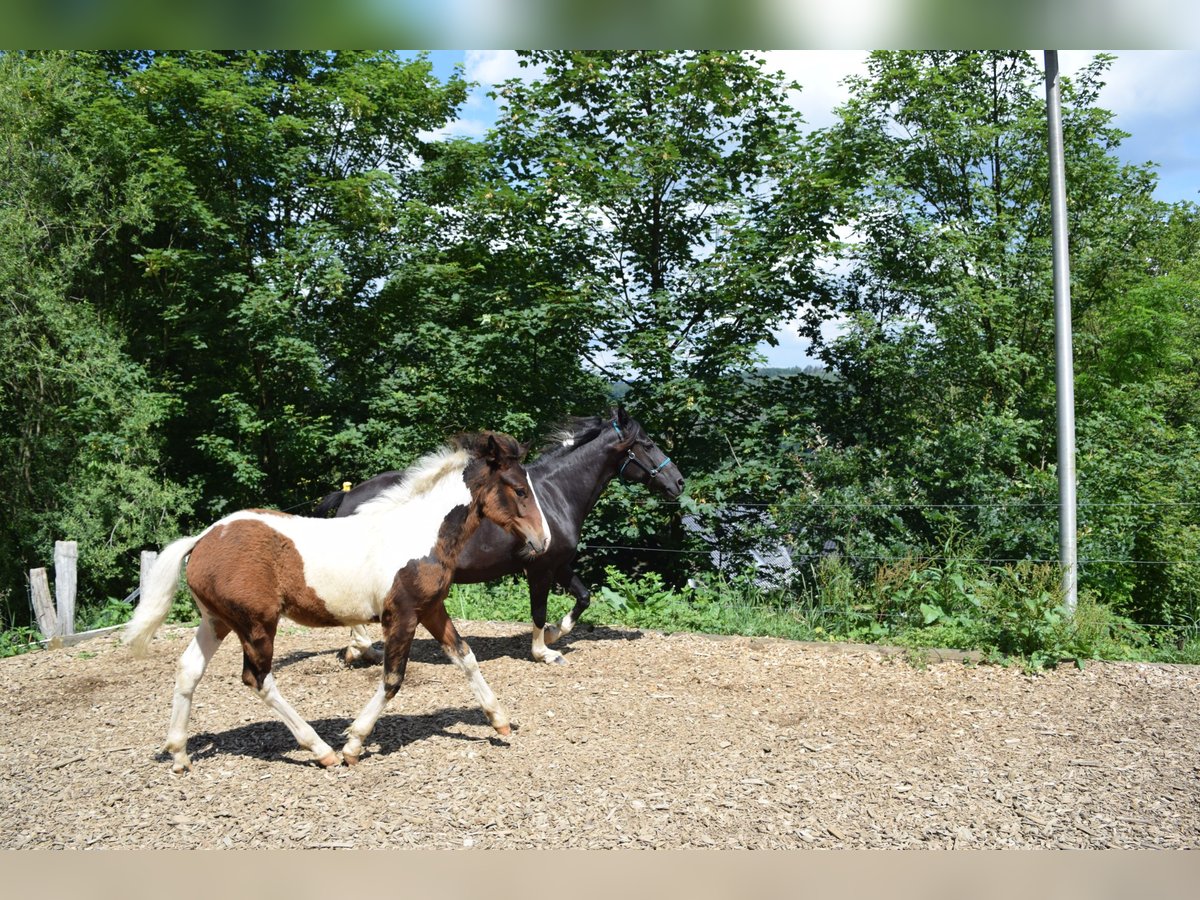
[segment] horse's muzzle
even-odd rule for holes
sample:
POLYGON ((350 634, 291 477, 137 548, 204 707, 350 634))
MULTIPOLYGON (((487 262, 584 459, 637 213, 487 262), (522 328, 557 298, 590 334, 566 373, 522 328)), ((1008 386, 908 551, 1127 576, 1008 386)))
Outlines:
POLYGON ((542 538, 528 538, 521 551, 521 555, 526 558, 531 559, 541 555, 548 549, 549 542, 542 538))

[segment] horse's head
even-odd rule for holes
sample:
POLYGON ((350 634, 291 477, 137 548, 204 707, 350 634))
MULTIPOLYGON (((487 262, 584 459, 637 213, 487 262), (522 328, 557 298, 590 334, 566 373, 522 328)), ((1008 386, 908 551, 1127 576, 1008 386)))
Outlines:
POLYGON ((531 484, 521 463, 528 450, 528 445, 522 445, 509 435, 495 432, 484 432, 462 437, 461 442, 475 459, 467 472, 467 483, 481 515, 525 542, 523 554, 532 557, 545 552, 550 542, 550 532, 531 484))
POLYGON ((618 472, 618 478, 630 483, 638 483, 653 487, 670 499, 677 498, 683 492, 685 484, 684 479, 678 468, 650 437, 639 422, 628 415, 621 405, 612 411, 612 427, 618 438, 617 449, 623 455, 618 472))

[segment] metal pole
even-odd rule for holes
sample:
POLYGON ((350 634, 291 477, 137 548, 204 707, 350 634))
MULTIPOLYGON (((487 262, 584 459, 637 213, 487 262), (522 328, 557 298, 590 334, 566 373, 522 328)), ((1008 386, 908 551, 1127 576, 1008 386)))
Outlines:
POLYGON ((1077 527, 1073 363, 1070 300, 1070 281, 1063 144, 1057 51, 1046 50, 1045 56, 1047 114, 1049 137, 1049 165, 1052 223, 1058 454, 1060 553, 1064 602, 1069 613, 1073 615, 1077 601, 1077 527))

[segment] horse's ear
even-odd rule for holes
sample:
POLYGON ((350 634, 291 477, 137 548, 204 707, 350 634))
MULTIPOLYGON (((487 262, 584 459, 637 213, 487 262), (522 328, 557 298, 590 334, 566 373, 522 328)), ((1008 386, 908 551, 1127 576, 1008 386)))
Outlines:
POLYGON ((614 416, 619 425, 623 426, 627 425, 630 419, 622 403, 618 403, 616 411, 614 416))
POLYGON ((481 454, 488 462, 493 467, 498 466, 500 462, 500 447, 493 434, 488 433, 481 454))
POLYGON ((532 444, 532 440, 518 444, 518 460, 523 461, 531 448, 532 444))

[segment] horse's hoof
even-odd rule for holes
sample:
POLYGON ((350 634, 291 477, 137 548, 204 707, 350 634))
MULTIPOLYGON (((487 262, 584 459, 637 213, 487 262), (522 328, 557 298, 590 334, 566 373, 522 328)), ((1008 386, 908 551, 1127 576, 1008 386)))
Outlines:
POLYGON ((381 664, 383 660, 382 654, 377 651, 362 651, 350 648, 339 654, 345 667, 354 668, 364 667, 381 664))
POLYGON ((352 767, 358 764, 359 760, 359 756, 356 755, 343 753, 343 762, 348 767, 352 767))
POLYGON ((562 654, 557 654, 554 656, 549 658, 548 661, 553 664, 558 665, 566 665, 567 661, 562 654))
POLYGON ((190 760, 186 760, 182 762, 176 761, 172 766, 172 770, 173 774, 180 775, 194 771, 190 760))
POLYGON ((334 768, 341 765, 336 753, 331 750, 330 752, 319 758, 319 764, 326 768, 334 768))
POLYGON ((502 736, 509 736, 511 733, 511 726, 507 723, 502 725, 495 725, 494 728, 497 733, 502 736))

